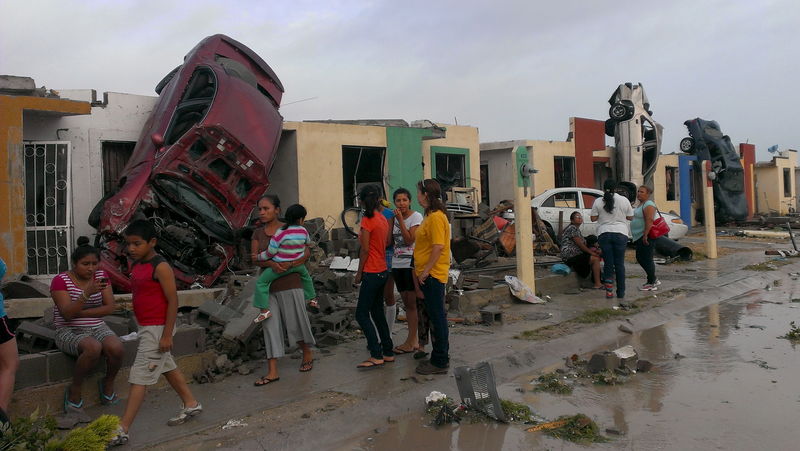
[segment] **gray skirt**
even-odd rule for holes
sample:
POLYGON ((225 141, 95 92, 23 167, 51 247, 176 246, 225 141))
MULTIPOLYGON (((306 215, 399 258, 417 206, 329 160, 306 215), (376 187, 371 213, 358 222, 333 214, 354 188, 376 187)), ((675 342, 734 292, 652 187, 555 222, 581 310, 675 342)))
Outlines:
POLYGON ((270 310, 273 315, 262 323, 266 354, 267 359, 284 357, 286 353, 285 340, 288 344, 290 350, 297 346, 297 342, 304 342, 310 345, 314 345, 315 341, 306 309, 306 303, 304 299, 303 290, 298 288, 270 294, 270 310))

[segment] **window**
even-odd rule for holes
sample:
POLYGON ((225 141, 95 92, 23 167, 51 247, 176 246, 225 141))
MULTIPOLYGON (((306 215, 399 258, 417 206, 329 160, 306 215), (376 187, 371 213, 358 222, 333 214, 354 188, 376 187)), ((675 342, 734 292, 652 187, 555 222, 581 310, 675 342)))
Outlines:
POLYGON ((353 146, 342 146, 342 153, 343 179, 343 192, 344 208, 354 207, 359 188, 367 184, 377 184, 383 191, 385 148, 353 146))
POLYGON ((791 176, 789 168, 783 168, 783 183, 784 197, 792 197, 791 190, 791 176))
POLYGON ((555 188, 564 187, 575 187, 575 157, 554 157, 555 183, 555 188))
POLYGON ((201 67, 196 69, 191 78, 182 97, 181 102, 177 105, 165 137, 165 145, 172 145, 178 140, 190 129, 196 124, 201 121, 210 107, 216 91, 216 78, 213 72, 208 68, 201 67))
POLYGON ((612 172, 610 166, 609 168, 605 162, 593 162, 594 181, 595 187, 593 188, 602 190, 604 182, 612 176, 612 172))
POLYGON ((481 198, 481 202, 488 206, 490 205, 489 188, 489 169, 488 164, 481 164, 480 167, 481 198))
POLYGON ((678 181, 678 167, 669 167, 669 166, 665 168, 666 201, 674 201, 678 200, 678 191, 677 187, 678 181))
POLYGON ((542 207, 569 208, 577 208, 578 204, 577 199, 577 192, 572 191, 568 192, 557 193, 553 195, 549 198, 543 202, 542 207))
POLYGON ((467 187, 466 179, 465 160, 465 155, 460 154, 442 153, 435 153, 435 174, 434 178, 440 183, 443 192, 447 192, 450 188, 455 186, 460 187, 467 187))
POLYGON ((101 151, 102 155, 103 185, 103 194, 104 196, 114 192, 118 189, 120 177, 124 168, 131 156, 136 143, 132 142, 103 141, 101 151))
POLYGON ((600 196, 594 193, 582 192, 583 208, 586 209, 591 209, 594 204, 594 203, 600 196))

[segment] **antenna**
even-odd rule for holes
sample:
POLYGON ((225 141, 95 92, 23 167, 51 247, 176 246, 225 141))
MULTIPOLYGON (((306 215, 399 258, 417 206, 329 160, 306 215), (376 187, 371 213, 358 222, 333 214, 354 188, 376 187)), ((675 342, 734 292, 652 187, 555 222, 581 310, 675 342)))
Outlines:
POLYGON ((295 101, 281 104, 281 107, 285 107, 285 106, 302 102, 313 100, 319 98, 316 96, 314 97, 312 97, 295 101))

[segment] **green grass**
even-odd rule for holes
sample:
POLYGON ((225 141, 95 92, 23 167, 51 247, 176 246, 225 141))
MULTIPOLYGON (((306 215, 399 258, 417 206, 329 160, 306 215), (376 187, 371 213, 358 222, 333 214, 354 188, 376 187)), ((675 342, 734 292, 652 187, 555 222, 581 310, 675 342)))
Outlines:
POLYGON ((572 416, 564 416, 560 417, 555 421, 567 420, 567 424, 559 428, 548 430, 545 433, 553 437, 570 441, 581 444, 599 443, 606 442, 608 439, 600 435, 598 425, 584 414, 579 414, 572 416))
POLYGON ((759 271, 775 271, 778 267, 790 264, 791 262, 788 260, 772 260, 770 261, 748 265, 743 268, 744 270, 759 271))
POLYGON ((534 387, 533 391, 541 391, 559 394, 571 394, 574 389, 563 381, 563 376, 556 373, 547 373, 539 376, 537 379, 537 383, 534 387))
POLYGON ((532 412, 530 407, 524 404, 514 402, 509 400, 501 399, 501 407, 509 422, 518 423, 533 423, 532 412))
POLYGON ((613 318, 630 315, 630 312, 623 310, 615 310, 611 308, 600 309, 587 311, 572 320, 578 323, 585 324, 603 323, 613 318))

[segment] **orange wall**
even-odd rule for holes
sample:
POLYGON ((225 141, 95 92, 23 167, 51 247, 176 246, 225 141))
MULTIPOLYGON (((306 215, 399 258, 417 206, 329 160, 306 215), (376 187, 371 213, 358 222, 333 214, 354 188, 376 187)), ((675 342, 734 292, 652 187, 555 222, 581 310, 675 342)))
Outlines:
POLYGON ((91 109, 90 103, 58 99, 36 97, 0 95, 0 255, 8 267, 8 277, 27 272, 25 223, 23 136, 23 111, 39 111, 61 115, 89 114, 91 109))

